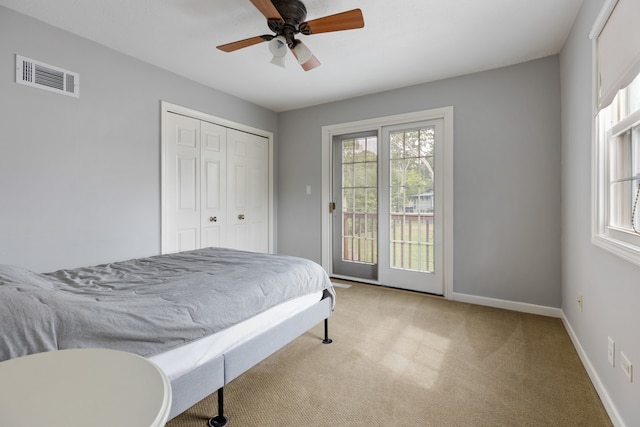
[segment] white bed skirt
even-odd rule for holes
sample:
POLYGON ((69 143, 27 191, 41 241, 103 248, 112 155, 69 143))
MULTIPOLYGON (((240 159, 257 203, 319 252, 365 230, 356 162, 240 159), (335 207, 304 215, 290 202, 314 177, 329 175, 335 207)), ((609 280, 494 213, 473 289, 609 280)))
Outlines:
POLYGON ((281 322, 307 309, 319 301, 324 293, 321 291, 291 300, 272 308, 249 319, 217 333, 192 342, 168 351, 147 358, 163 371, 170 381, 174 380, 192 371, 232 349, 257 336, 281 322))

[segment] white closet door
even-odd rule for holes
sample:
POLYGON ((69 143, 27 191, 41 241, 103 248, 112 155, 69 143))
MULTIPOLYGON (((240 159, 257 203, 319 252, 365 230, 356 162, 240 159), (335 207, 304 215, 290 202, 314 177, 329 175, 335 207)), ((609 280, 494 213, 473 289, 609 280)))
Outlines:
POLYGON ((226 234, 227 214, 227 169, 226 164, 227 148, 227 128, 207 122, 201 122, 201 227, 201 247, 217 247, 224 246, 227 238, 226 234))
POLYGON ((252 164, 251 174, 252 188, 253 193, 252 198, 252 215, 251 224, 252 230, 251 234, 252 238, 251 250, 265 253, 269 253, 269 156, 268 139, 264 137, 256 136, 255 142, 251 160, 252 164))
POLYGON ((228 247, 243 250, 268 253, 269 246, 269 139, 178 114, 167 112, 163 140, 163 170, 162 253, 170 253, 208 247, 228 247))
POLYGON ((166 131, 165 154, 164 196, 163 221, 164 226, 163 235, 163 253, 169 253, 195 249, 200 247, 200 224, 201 220, 200 211, 200 120, 170 113, 166 131))
POLYGON ((228 128, 227 134, 228 202, 228 217, 229 221, 227 246, 236 249, 268 253, 268 142, 266 138, 228 128))

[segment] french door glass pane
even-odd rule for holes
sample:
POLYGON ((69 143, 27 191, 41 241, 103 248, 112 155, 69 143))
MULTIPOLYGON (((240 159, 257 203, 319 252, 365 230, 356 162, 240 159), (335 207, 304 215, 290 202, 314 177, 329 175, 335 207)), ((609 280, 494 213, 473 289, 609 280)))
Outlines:
POLYGON ((347 261, 377 264, 377 213, 378 209, 377 194, 378 167, 377 142, 377 136, 368 136, 342 140, 342 260, 347 261))
POLYGON ((428 272, 433 272, 434 268, 433 246, 434 242, 434 148, 435 126, 427 126, 419 129, 395 131, 390 133, 390 235, 390 268, 428 272))

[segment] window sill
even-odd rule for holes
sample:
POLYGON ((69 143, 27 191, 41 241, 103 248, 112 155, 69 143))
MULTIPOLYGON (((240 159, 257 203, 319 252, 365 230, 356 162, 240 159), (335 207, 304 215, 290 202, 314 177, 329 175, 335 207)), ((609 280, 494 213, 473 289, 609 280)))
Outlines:
POLYGON ((594 234, 591 239, 593 244, 618 256, 625 260, 640 266, 640 247, 620 240, 607 235, 598 234, 594 234))

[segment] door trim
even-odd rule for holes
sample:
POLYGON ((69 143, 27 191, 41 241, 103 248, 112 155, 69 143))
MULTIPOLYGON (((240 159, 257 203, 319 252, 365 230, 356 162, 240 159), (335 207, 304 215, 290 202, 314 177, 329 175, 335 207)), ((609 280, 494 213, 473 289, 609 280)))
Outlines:
MULTIPOLYGON (((321 246, 322 258, 321 262, 323 267, 327 272, 331 273, 333 269, 332 262, 332 215, 328 212, 332 194, 332 142, 335 135, 345 134, 377 129, 381 135, 382 127, 435 119, 443 119, 444 125, 443 146, 444 144, 443 157, 444 167, 443 174, 445 185, 443 191, 443 212, 442 217, 443 225, 443 296, 447 299, 452 299, 453 295, 453 223, 454 189, 453 174, 454 168, 453 149, 454 141, 453 130, 454 110, 453 106, 439 108, 389 116, 323 126, 322 131, 322 203, 321 246)), ((380 283, 371 281, 370 283, 380 283)))
POLYGON ((162 215, 166 198, 164 193, 165 185, 165 176, 164 172, 165 156, 164 148, 166 139, 166 132, 167 114, 172 113, 181 115, 208 122, 225 127, 267 138, 268 142, 268 177, 269 181, 268 186, 268 200, 269 205, 268 210, 268 249, 269 253, 275 253, 275 242, 274 238, 275 220, 274 185, 274 134, 271 132, 228 120, 182 106, 170 103, 165 101, 161 101, 161 124, 160 137, 161 151, 160 166, 161 194, 160 217, 161 249, 166 246, 164 240, 166 235, 162 215))

